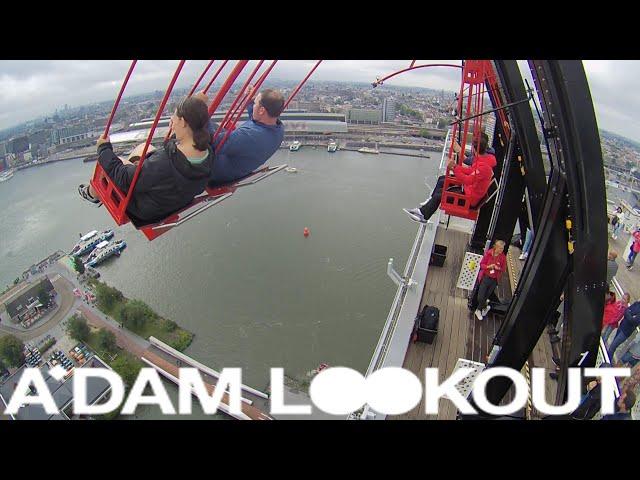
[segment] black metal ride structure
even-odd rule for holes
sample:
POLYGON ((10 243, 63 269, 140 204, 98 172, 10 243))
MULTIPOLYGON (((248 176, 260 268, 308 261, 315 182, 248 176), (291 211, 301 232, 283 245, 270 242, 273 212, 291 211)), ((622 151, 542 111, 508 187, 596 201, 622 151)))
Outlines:
MULTIPOLYGON (((525 220, 534 230, 534 241, 517 286, 495 339, 488 368, 501 366, 521 370, 549 322, 556 318, 562 295, 564 300, 561 358, 556 404, 563 404, 566 397, 566 375, 568 367, 593 368, 597 357, 606 288, 606 255, 607 249, 606 198, 602 154, 594 109, 582 61, 529 61, 539 106, 531 89, 526 88, 516 61, 492 61, 499 80, 500 104, 513 106, 506 108, 511 135, 505 145, 505 130, 497 121, 494 142, 495 153, 503 163, 500 185, 494 208, 483 208, 476 224, 470 247, 484 246, 488 240, 511 239, 516 224, 526 210, 525 220), (545 171, 540 144, 534 121, 534 109, 540 116, 544 140, 549 155, 550 167, 545 171)), ((511 387, 511 380, 498 376, 487 384, 487 399, 494 404, 499 404, 511 387)))

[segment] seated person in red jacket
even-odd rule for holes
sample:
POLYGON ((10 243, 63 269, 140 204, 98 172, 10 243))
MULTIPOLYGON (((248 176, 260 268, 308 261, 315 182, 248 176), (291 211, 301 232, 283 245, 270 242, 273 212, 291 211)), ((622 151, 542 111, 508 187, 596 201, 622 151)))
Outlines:
MULTIPOLYGON (((495 156, 487 152, 488 141, 486 136, 481 136, 480 141, 474 140, 473 147, 477 151, 472 166, 459 165, 452 159, 448 160, 447 171, 453 170, 455 177, 462 181, 465 195, 468 199, 472 208, 476 207, 485 197, 493 179, 493 169, 497 164, 495 156)), ((439 207, 445 180, 445 176, 440 176, 430 199, 421 208, 403 209, 415 222, 426 223, 439 207)), ((455 186, 451 188, 459 191, 459 186, 455 186)))
POLYGON ((614 292, 608 292, 605 302, 603 321, 603 325, 602 338, 606 345, 608 338, 614 329, 618 328, 620 322, 630 302, 630 293, 625 293, 622 299, 616 302, 616 296, 614 292))
MULTIPOLYGON (((183 100, 177 107, 171 118, 171 126, 176 138, 169 139, 161 150, 149 149, 126 211, 129 216, 143 222, 153 222, 190 204, 196 196, 203 192, 208 182, 214 160, 214 153, 209 143, 210 137, 207 130, 209 116, 207 106, 202 100, 191 97, 183 100)), ((117 157, 108 138, 99 137, 98 142, 98 161, 106 173, 123 193, 128 192, 137 168, 132 157, 129 161, 117 157)), ((97 205, 102 204, 92 186, 82 184, 78 190, 81 197, 97 205)), ((132 154, 139 158, 142 152, 137 148, 132 154)))
POLYGON ((488 249, 485 253, 480 264, 480 271, 478 277, 479 286, 478 289, 478 306, 474 313, 477 318, 481 320, 486 316, 490 309, 488 303, 488 299, 494 291, 502 274, 506 268, 506 256, 504 253, 505 242, 501 240, 496 240, 492 248, 488 249))

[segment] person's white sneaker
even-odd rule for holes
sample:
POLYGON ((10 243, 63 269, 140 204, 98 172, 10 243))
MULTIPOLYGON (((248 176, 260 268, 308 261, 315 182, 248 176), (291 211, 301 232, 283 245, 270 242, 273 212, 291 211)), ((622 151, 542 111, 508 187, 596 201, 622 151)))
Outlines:
POLYGON ((520 261, 521 260, 524 260, 526 258, 524 253, 522 254, 518 257, 520 261))
POLYGON ((483 316, 480 310, 476 309, 474 313, 475 313, 476 318, 478 318, 478 320, 483 320, 483 316))
POLYGON ((413 209, 403 209, 403 210, 413 221, 421 223, 427 223, 427 221, 422 214, 419 209, 415 208, 413 209))
POLYGON ((489 306, 491 305, 487 305, 484 309, 482 309, 481 313, 484 318, 488 313, 491 307, 489 306))

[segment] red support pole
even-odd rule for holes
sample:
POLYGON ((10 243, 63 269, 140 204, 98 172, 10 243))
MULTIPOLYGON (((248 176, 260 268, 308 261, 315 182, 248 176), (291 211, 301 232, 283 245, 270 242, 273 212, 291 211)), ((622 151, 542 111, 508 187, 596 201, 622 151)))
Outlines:
POLYGON ((111 125, 122 96, 127 85, 130 77, 137 62, 137 60, 133 60, 130 66, 127 74, 124 80, 116 100, 114 104, 110 115, 103 135, 105 138, 108 136, 111 125))
POLYGON ((249 60, 241 60, 236 63, 234 68, 225 81, 217 93, 216 96, 212 102, 209 107, 209 116, 213 115, 217 109, 234 82, 241 72, 245 67, 249 60))
MULTIPOLYGON (((218 144, 216 148, 216 154, 225 142, 228 137, 247 106, 251 99, 248 94, 246 95, 237 111, 236 115, 231 120, 227 128, 224 136, 218 144)), ((254 86, 254 91, 260 88, 273 68, 277 62, 275 59, 271 64, 260 77, 254 86)))
POLYGON ((223 119, 219 125, 213 136, 213 140, 215 141, 221 131, 226 125, 232 114, 235 113, 234 111, 246 89, 262 64, 265 60, 261 60, 253 70, 248 78, 243 85, 240 91, 234 100, 231 106, 227 111, 223 119))
MULTIPOLYGON (((214 60, 210 60, 208 64, 205 68, 201 75, 199 77, 190 90, 188 94, 188 97, 192 96, 202 79, 208 71, 213 63, 216 61, 214 60)), ((172 131, 172 128, 170 127, 166 134, 164 139, 165 141, 169 139, 171 135, 172 131)))
POLYGON ((225 60, 215 73, 211 80, 210 81, 206 86, 204 90, 203 90, 205 94, 207 93, 209 89, 217 78, 220 73, 224 67, 225 67, 229 60, 225 60))
POLYGON ((410 66, 409 68, 403 69, 388 75, 381 79, 377 79, 373 84, 374 87, 380 85, 385 81, 393 77, 408 71, 424 68, 433 67, 445 67, 458 68, 462 69, 463 67, 461 65, 449 64, 422 64, 424 65, 410 66))
POLYGON ((289 104, 294 97, 299 91, 306 82, 308 79, 314 72, 323 60, 319 60, 307 75, 299 84, 294 90, 289 97, 285 103, 283 107, 283 112, 287 108, 289 104))
POLYGON ((134 190, 137 180, 139 176, 150 144, 153 138, 154 133, 175 84, 184 65, 185 60, 181 60, 166 91, 163 99, 159 107, 139 161, 133 178, 128 190, 125 200, 121 204, 119 210, 120 215, 124 216, 125 212, 134 190))
POLYGON ((193 94, 208 71, 212 65, 215 61, 216 60, 210 60, 208 64, 205 69, 199 77, 189 92, 188 96, 194 95, 193 94))

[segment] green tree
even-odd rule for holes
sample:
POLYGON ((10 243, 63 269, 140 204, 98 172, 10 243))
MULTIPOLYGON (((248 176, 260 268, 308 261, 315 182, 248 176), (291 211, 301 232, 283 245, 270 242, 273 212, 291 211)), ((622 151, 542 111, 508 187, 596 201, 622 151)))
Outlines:
POLYGON ((448 125, 449 122, 444 118, 440 118, 437 123, 437 128, 440 129, 446 129, 448 125))
POLYGON ((124 382, 128 387, 132 386, 136 379, 141 367, 141 365, 135 362, 135 360, 125 355, 122 355, 117 358, 111 363, 111 367, 118 373, 124 382))
POLYGON ((138 300, 132 300, 123 305, 120 311, 120 319, 125 327, 131 330, 138 330, 144 327, 146 322, 154 317, 153 313, 147 305, 138 300))
POLYGON ((89 338, 90 329, 85 318, 79 315, 73 315, 69 320, 67 326, 67 333, 74 339, 80 341, 85 341, 89 338))
POLYGON ((108 330, 104 329, 100 329, 97 334, 97 342, 99 347, 110 353, 114 353, 117 347, 116 337, 114 333, 108 330))
POLYGON ((83 263, 80 257, 76 256, 73 256, 73 261, 75 270, 80 274, 82 274, 85 272, 85 268, 83 263))
POLYGON ((99 282, 95 282, 95 287, 97 302, 99 308, 104 311, 110 312, 117 303, 122 301, 123 297, 122 293, 118 290, 105 284, 99 282))
POLYGON ((24 343, 16 337, 12 335, 8 335, 0 338, 0 358, 6 365, 10 366, 17 367, 23 364, 25 359, 24 356, 24 343))

